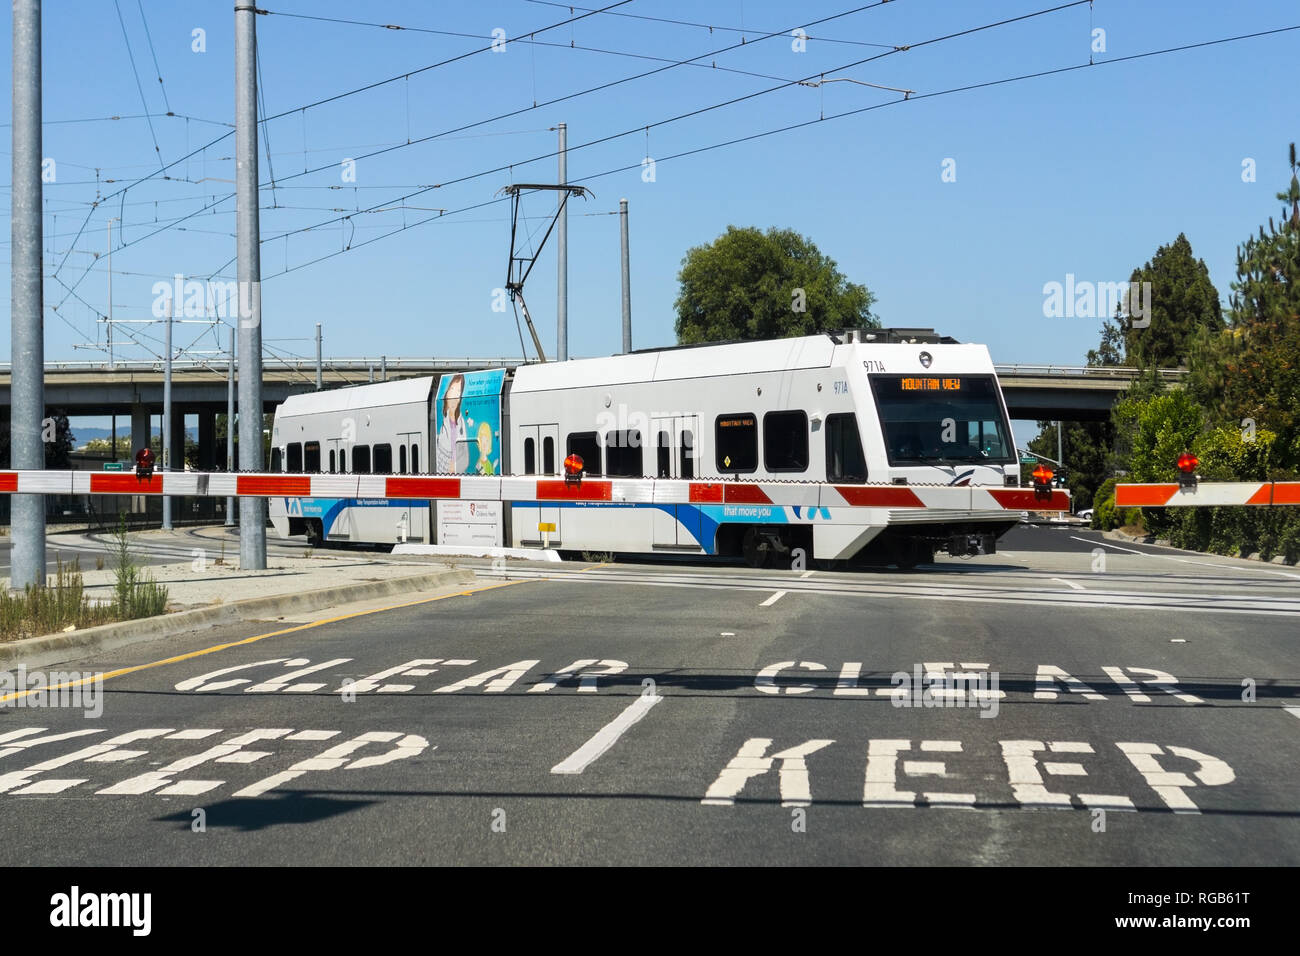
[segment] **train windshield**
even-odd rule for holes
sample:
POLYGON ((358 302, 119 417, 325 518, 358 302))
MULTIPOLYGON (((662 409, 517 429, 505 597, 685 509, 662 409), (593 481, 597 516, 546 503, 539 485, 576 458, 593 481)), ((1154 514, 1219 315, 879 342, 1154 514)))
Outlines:
POLYGON ((995 379, 988 375, 871 375, 870 379, 884 434, 890 465, 967 464, 1003 464, 1016 462, 1009 429, 995 379))

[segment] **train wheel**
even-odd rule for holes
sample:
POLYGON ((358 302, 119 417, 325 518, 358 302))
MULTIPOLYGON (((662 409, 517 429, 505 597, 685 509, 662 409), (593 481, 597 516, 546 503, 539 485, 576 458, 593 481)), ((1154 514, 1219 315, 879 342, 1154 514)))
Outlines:
POLYGON ((747 565, 752 568, 759 569, 767 567, 771 562, 773 555, 773 550, 768 539, 755 528, 748 528, 742 542, 742 555, 747 565))
POLYGON ((305 531, 306 541, 308 546, 314 548, 320 547, 323 543, 322 522, 314 520, 307 520, 305 523, 305 531))

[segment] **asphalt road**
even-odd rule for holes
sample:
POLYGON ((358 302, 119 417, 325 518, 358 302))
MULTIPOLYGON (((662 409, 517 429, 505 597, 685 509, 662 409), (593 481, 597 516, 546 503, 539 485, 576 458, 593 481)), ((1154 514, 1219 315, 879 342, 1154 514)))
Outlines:
POLYGON ((913 572, 841 573, 641 564, 485 567, 476 590, 315 624, 262 621, 144 645, 61 669, 110 673, 101 696, 54 709, 10 708, 0 712, 0 865, 561 863, 1258 865, 1300 863, 1300 667, 1295 650, 1300 570, 1125 544, 1069 529, 1022 528, 1006 537, 1001 555, 929 565, 913 572))

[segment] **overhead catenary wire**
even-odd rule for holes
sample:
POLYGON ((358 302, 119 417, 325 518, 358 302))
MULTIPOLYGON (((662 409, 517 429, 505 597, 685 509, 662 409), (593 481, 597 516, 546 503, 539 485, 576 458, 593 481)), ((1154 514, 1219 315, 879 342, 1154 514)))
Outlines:
MULTIPOLYGON (((655 161, 665 162, 684 158, 778 134, 899 105, 998 86, 1138 60, 1300 30, 1299 24, 1286 27, 1149 51, 1088 63, 1077 64, 907 96, 880 103, 815 118, 664 156, 655 161)), ((505 197, 496 197, 425 218, 355 244, 351 247, 322 255, 262 278, 266 281, 310 266, 342 254, 432 222, 506 201, 505 197)), ((638 162, 586 176, 569 178, 572 183, 590 182, 594 180, 641 168, 638 162)))
MULTIPOLYGON (((136 85, 141 99, 142 105, 148 116, 149 105, 145 96, 136 66, 130 40, 120 8, 120 0, 114 0, 115 7, 119 21, 136 85)), ((152 119, 148 119, 148 124, 155 151, 160 167, 165 169, 162 165, 162 157, 152 119)))
MULTIPOLYGON (((568 147, 568 152, 572 153, 628 136, 664 126, 786 89, 798 86, 804 81, 853 68, 893 55, 1047 15, 1086 4, 1091 0, 1072 0, 1066 3, 917 42, 853 61, 834 68, 691 110, 648 124, 644 124, 568 147)), ((517 161, 434 184, 358 212, 369 213, 380 207, 408 200, 432 190, 507 171, 515 167, 555 157, 559 151, 552 150, 522 161, 517 161)), ((351 217, 354 213, 279 233, 264 242, 315 230, 351 217)), ((212 275, 219 273, 233 262, 233 258, 223 263, 212 275)), ((880 0, 856 10, 879 6, 890 0, 880 0)), ((392 148, 402 149, 404 144, 392 148)))

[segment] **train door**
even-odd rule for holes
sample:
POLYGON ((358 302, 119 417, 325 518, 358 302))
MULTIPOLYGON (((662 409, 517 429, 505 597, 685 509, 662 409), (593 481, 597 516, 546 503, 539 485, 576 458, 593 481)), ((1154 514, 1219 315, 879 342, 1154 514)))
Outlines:
MULTIPOLYGON (((690 480, 697 476, 697 462, 696 453, 698 430, 698 415, 657 417, 652 420, 651 439, 656 478, 690 480)), ((697 550, 700 546, 701 521, 698 506, 679 504, 654 508, 653 547, 661 549, 697 550)))
MULTIPOLYGON (((547 476, 560 475, 561 465, 558 424, 521 426, 519 430, 522 441, 522 455, 516 474, 547 476)), ((560 541, 561 508, 557 506, 539 506, 512 507, 512 519, 515 536, 522 546, 541 546, 547 538, 556 547, 560 541)))
MULTIPOLYGON (((396 540, 401 544, 408 541, 425 542, 425 527, 428 507, 417 507, 414 502, 403 502, 394 510, 397 515, 395 533, 396 540)), ((403 476, 417 473, 420 463, 420 452, 421 432, 399 432, 396 453, 396 473, 403 476)))

